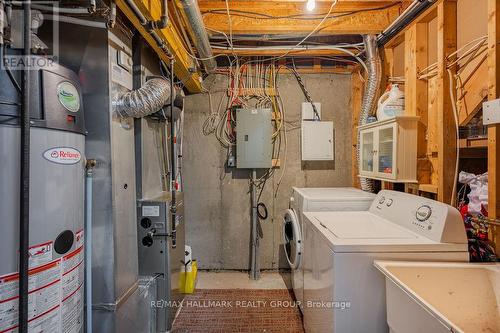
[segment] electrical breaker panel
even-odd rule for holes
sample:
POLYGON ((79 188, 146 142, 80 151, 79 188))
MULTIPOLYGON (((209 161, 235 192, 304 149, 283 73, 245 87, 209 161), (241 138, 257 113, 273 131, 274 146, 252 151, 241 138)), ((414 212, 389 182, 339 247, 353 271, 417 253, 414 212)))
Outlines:
POLYGON ((237 136, 236 145, 237 157, 236 155, 237 168, 257 169, 260 168, 271 168, 272 164, 272 118, 272 113, 271 109, 237 109, 236 120, 236 128, 237 136))

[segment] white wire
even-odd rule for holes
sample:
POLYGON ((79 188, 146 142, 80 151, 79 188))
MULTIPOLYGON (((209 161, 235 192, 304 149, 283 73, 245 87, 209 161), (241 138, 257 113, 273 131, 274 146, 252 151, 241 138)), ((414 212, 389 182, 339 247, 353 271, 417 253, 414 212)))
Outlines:
POLYGON ((459 141, 459 118, 454 90, 453 81, 453 75, 451 69, 447 69, 448 74, 449 78, 449 84, 450 96, 456 128, 456 154, 455 169, 453 187, 452 193, 451 200, 450 204, 455 207, 456 205, 456 188, 458 179, 459 163, 460 148, 459 141))
MULTIPOLYGON (((254 51, 277 50, 281 50, 283 49, 288 50, 286 54, 288 54, 294 51, 313 50, 336 50, 347 54, 355 58, 363 67, 367 71, 368 71, 367 67, 365 63, 361 58, 351 51, 342 46, 332 45, 318 45, 310 46, 308 45, 304 46, 296 45, 291 46, 273 46, 251 47, 233 47, 232 50, 237 51, 254 51)), ((278 56, 274 57, 267 58, 261 61, 277 60, 283 56, 278 56)), ((211 47, 215 49, 220 49, 227 50, 227 47, 215 46, 211 47)), ((247 63, 259 62, 259 60, 248 61, 247 63)))

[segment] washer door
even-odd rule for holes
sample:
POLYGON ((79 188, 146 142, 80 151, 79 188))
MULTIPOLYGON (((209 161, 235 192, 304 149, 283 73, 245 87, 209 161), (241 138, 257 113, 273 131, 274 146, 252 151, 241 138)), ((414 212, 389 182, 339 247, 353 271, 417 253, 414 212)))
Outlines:
POLYGON ((292 269, 296 270, 300 267, 302 252, 302 237, 301 230, 297 216, 295 212, 291 209, 287 209, 284 213, 282 223, 284 243, 284 247, 288 263, 292 269))

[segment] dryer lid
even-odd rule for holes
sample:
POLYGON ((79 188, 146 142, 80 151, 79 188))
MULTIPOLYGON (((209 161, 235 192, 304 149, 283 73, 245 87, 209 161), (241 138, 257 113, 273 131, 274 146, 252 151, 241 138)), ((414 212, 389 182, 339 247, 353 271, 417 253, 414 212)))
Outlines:
POLYGON ((375 199, 375 194, 363 191, 362 190, 350 187, 335 187, 333 188, 294 188, 294 190, 302 196, 309 201, 350 201, 354 200, 359 201, 367 201, 371 202, 375 199))

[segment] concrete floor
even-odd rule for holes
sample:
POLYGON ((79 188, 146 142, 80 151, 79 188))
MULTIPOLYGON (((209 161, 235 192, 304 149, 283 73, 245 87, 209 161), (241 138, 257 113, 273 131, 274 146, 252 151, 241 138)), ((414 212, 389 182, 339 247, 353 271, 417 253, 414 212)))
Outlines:
POLYGON ((248 272, 230 271, 198 271, 198 279, 196 287, 198 289, 290 289, 290 274, 286 272, 262 272, 260 280, 251 280, 249 277, 248 272))

